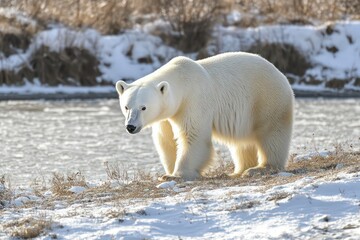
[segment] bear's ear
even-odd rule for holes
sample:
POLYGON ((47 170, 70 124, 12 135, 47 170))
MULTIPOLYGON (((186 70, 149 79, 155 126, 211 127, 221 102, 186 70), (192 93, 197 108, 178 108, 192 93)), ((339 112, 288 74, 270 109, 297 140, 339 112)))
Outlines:
POLYGON ((119 80, 116 84, 116 89, 119 95, 123 94, 124 91, 129 87, 128 84, 126 84, 123 80, 119 80))
POLYGON ((158 89, 162 95, 166 95, 168 93, 169 87, 169 83, 165 81, 161 81, 163 82, 160 82, 157 86, 158 89))

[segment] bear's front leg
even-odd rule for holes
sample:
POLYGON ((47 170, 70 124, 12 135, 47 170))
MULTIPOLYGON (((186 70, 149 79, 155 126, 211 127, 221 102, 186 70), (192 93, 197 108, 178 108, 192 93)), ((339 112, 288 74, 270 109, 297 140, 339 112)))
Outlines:
POLYGON ((167 176, 168 174, 169 176, 173 173, 176 159, 176 153, 177 149, 176 147, 176 143, 174 139, 174 136, 171 125, 168 121, 161 121, 161 122, 154 124, 152 128, 152 135, 155 146, 160 158, 160 160, 163 166, 167 176))
POLYGON ((181 178, 185 180, 193 180, 199 177, 201 172, 208 166, 212 159, 214 154, 214 151, 211 139, 211 131, 210 129, 207 131, 185 134, 185 133, 179 135, 178 141, 178 145, 177 158, 172 176, 181 178))

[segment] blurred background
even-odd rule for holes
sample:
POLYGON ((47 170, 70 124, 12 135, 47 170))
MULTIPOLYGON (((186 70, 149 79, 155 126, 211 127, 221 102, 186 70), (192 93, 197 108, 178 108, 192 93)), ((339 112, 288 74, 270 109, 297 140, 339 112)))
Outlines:
MULTIPOLYGON (((316 93, 326 90, 348 92, 360 89, 360 22, 360 0, 354 0, 279 0, 225 0, 219 1, 193 0, 106 0, 43 0, 1 0, 0 5, 0 93, 40 92, 39 86, 111 86, 119 79, 133 81, 155 70, 175 56, 182 55, 198 59, 229 51, 246 51, 260 54, 276 65, 286 75, 295 90, 316 93), (5 88, 5 86, 22 86, 22 88, 5 88)), ((65 88, 57 90, 67 92, 65 88)), ((104 88, 106 92, 112 89, 104 88)))

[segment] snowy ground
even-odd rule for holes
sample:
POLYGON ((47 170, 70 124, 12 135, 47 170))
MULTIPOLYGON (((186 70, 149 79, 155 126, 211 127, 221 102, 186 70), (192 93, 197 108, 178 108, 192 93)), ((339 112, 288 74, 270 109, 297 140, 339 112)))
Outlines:
MULTIPOLYGON (((289 172, 282 172, 264 179, 260 176, 257 180, 248 179, 246 184, 242 184, 229 186, 226 181, 177 182, 173 181, 160 184, 153 182, 145 188, 135 184, 130 190, 143 197, 120 197, 111 199, 110 191, 100 192, 96 198, 88 194, 99 186, 99 184, 90 184, 86 187, 78 186, 68 186, 72 196, 67 198, 58 198, 50 191, 46 191, 39 195, 32 190, 17 190, 17 197, 6 203, 0 213, 0 239, 7 239, 10 235, 23 236, 15 233, 32 233, 31 218, 49 222, 49 226, 44 228, 37 239, 154 239, 303 239, 360 239, 360 172, 358 167, 339 163, 334 168, 319 175, 305 175, 289 172), (154 192, 154 188, 161 197, 151 198, 146 196, 154 192)), ((121 189, 118 183, 113 182, 108 189, 121 189)), ((327 159, 330 153, 319 153, 319 157, 327 159)), ((295 161, 303 161, 305 156, 301 156, 295 161)), ((314 152, 307 157, 312 158, 314 152)))

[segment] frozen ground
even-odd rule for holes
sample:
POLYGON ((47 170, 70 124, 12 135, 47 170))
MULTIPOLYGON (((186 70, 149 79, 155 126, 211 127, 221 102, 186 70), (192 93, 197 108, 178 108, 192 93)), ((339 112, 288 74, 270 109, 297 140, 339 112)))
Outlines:
MULTIPOLYGON (((89 180, 105 180, 106 176, 104 162, 126 166, 129 173, 139 168, 154 173, 158 173, 163 171, 152 141, 150 129, 146 129, 139 135, 130 135, 125 131, 124 120, 119 108, 119 100, 58 101, 0 101, 0 137, 1 141, 0 160, 0 176, 5 175, 9 178, 13 186, 28 186, 34 178, 49 180, 54 172, 66 173, 73 171, 80 171, 89 180)), ((297 99, 295 103, 295 122, 290 154, 305 154, 315 151, 333 151, 336 146, 341 146, 347 151, 360 151, 360 123, 358 119, 360 112, 360 99, 297 99)), ((216 145, 216 150, 223 159, 230 160, 229 152, 225 147, 216 145)))
MULTIPOLYGON (((48 191, 39 197, 30 191, 6 204, 0 215, 0 239, 7 239, 11 233, 27 227, 20 224, 14 226, 10 225, 25 219, 34 218, 49 221, 49 228, 44 229, 38 239, 194 239, 360 239, 360 172, 347 173, 341 172, 329 176, 319 178, 308 176, 293 180, 293 173, 282 173, 277 177, 283 179, 289 178, 288 182, 273 186, 265 185, 240 186, 209 188, 195 182, 187 182, 179 184, 175 182, 158 185, 164 197, 154 199, 148 198, 140 198, 123 200, 103 201, 84 197, 95 185, 86 189, 79 187, 71 187, 73 194, 77 200, 73 201, 59 200, 50 205, 44 203, 54 195, 48 191)), ((150 189, 139 189, 145 194, 150 189)), ((27 229, 32 228, 30 223, 27 229)), ((104 200, 107 194, 103 194, 104 200)))

